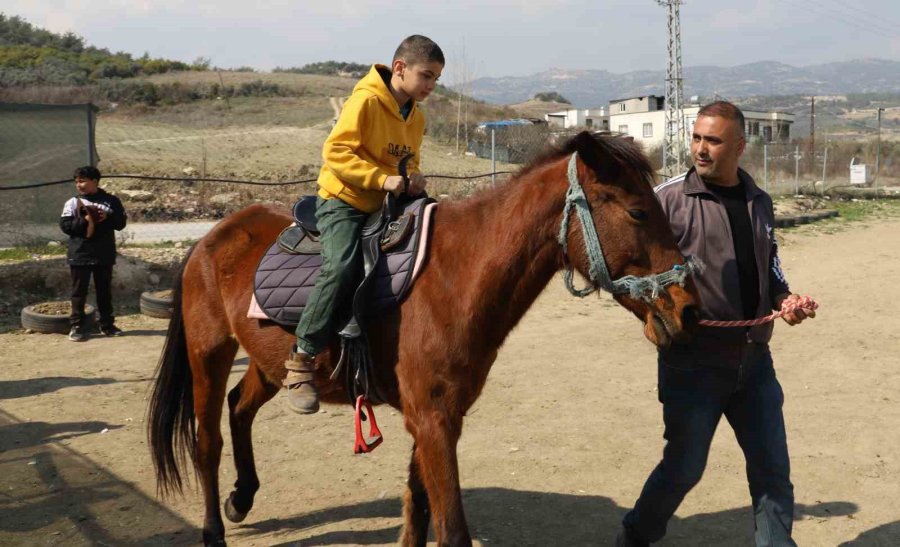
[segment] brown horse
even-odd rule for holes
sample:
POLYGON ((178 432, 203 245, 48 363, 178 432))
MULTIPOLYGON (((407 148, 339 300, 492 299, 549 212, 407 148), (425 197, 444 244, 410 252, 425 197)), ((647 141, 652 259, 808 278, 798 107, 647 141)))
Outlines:
MULTIPOLYGON (((587 200, 585 211, 599 237, 610 277, 645 276, 669 271, 684 262, 651 187, 652 170, 637 145, 624 139, 582 133, 558 149, 541 156, 508 181, 466 200, 439 204, 435 212, 428 262, 406 300, 395 311, 371 325, 368 331, 379 389, 390 405, 400 410, 414 442, 404 503, 402 545, 425 545, 430 521, 439 545, 471 545, 463 510, 456 450, 464 415, 479 395, 502 343, 558 270, 570 265, 589 280, 592 265, 579 218, 567 214, 567 166, 570 160, 587 200), (561 231, 564 216, 571 219, 561 231)), ((188 453, 200 477, 206 508, 203 532, 204 544, 224 544, 224 527, 219 508, 218 470, 223 443, 220 426, 226 384, 239 344, 250 355, 247 373, 227 396, 237 481, 223 508, 230 521, 240 522, 250 510, 259 486, 251 444, 251 426, 258 409, 279 392, 293 336, 273 323, 246 318, 256 264, 290 218, 280 210, 255 204, 224 219, 192 249, 175 284, 174 309, 149 410, 149 439, 159 487, 163 494, 181 490, 182 482, 178 466, 188 453)), ((697 319, 697 295, 690 279, 656 289, 651 297, 617 294, 616 300, 643 321, 646 337, 660 346, 685 336, 697 319)), ((342 381, 330 381, 336 350, 331 348, 319 356, 318 384, 324 402, 347 403, 342 381)))

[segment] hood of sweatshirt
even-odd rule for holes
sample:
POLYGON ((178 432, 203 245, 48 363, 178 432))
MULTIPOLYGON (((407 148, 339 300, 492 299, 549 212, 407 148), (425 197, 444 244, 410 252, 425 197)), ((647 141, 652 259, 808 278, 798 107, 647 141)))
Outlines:
POLYGON ((384 65, 376 64, 371 67, 367 75, 359 81, 353 89, 353 93, 355 94, 361 91, 370 93, 374 96, 378 98, 379 101, 392 116, 403 122, 410 122, 414 117, 414 113, 416 109, 416 103, 412 100, 412 107, 410 112, 405 121, 400 112, 400 107, 390 90, 386 81, 390 81, 392 74, 390 68, 384 65))

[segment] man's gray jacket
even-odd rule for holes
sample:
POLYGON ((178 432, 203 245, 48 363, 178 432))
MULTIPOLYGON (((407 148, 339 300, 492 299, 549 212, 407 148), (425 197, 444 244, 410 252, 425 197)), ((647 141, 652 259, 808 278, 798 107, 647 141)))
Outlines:
MULTIPOLYGON (((655 192, 669 221, 682 254, 696 256, 706 265, 705 270, 694 277, 701 299, 701 318, 715 320, 744 320, 737 264, 731 228, 725 207, 707 187, 695 169, 691 168, 687 173, 656 186, 655 192)), ((753 240, 760 287, 760 303, 755 317, 761 317, 772 313, 777 296, 790 291, 780 265, 774 231, 774 213, 771 197, 759 188, 749 174, 739 168, 739 176, 744 184, 753 233, 753 240)), ((773 330, 773 322, 749 328, 699 327, 695 341, 685 346, 674 344, 672 348, 660 352, 665 361, 697 360, 698 356, 709 357, 709 365, 729 367, 730 357, 739 355, 749 341, 767 345, 773 330)))

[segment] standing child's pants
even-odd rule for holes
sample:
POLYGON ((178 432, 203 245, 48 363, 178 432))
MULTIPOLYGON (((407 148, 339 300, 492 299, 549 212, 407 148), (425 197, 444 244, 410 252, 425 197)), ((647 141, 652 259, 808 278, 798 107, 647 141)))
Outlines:
POLYGON ((362 229, 369 215, 336 198, 325 200, 318 197, 316 215, 322 249, 322 264, 320 272, 296 330, 298 348, 310 355, 315 355, 335 337, 335 318, 344 307, 350 305, 349 301, 362 276, 363 270, 362 250, 360 240, 362 229))
POLYGON ((100 328, 106 328, 112 326, 115 320, 112 303, 111 286, 113 271, 113 264, 84 266, 70 266, 70 270, 72 282, 70 326, 82 326, 85 315, 85 307, 91 276, 93 276, 96 293, 97 307, 100 314, 100 328))

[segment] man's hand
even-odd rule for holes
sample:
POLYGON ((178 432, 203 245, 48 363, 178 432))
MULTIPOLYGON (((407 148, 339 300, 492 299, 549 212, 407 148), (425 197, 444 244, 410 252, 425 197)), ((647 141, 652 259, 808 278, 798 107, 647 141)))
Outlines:
POLYGON ((799 304, 802 299, 799 295, 787 293, 776 297, 776 306, 779 310, 792 309, 782 316, 785 322, 792 326, 799 324, 804 320, 808 318, 814 318, 817 313, 813 310, 805 310, 799 307, 799 304))
POLYGON ((97 208, 97 222, 101 222, 105 221, 108 217, 108 213, 104 210, 99 208, 97 208))
POLYGON ((409 175, 410 183, 408 193, 412 196, 416 196, 420 194, 424 191, 427 181, 423 174, 415 172, 409 175))

